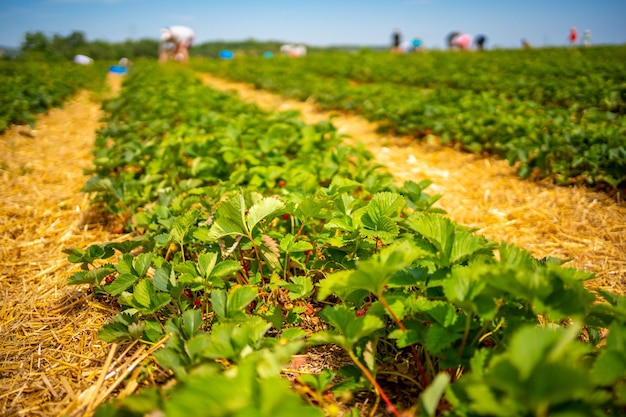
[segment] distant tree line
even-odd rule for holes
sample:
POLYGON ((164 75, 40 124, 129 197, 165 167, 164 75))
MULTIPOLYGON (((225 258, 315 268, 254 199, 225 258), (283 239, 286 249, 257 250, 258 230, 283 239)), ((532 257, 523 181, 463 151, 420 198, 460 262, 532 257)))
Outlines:
MULTIPOLYGON (((37 60, 56 61, 71 60, 75 55, 80 54, 88 56, 96 60, 119 60, 122 56, 130 59, 147 58, 158 59, 159 39, 151 39, 129 40, 123 42, 111 43, 100 40, 88 41, 84 33, 80 31, 74 31, 66 36, 56 34, 49 36, 40 31, 26 33, 18 51, 5 55, 5 58, 25 60, 37 60)), ((267 52, 279 54, 280 46, 287 42, 277 41, 259 41, 252 39, 248 39, 241 41, 213 41, 193 45, 190 51, 190 56, 218 57, 221 50, 231 50, 237 55, 251 55, 260 56, 267 52)), ((307 46, 308 52, 312 53, 334 49, 351 49, 347 47, 319 48, 307 46)))
POLYGON ((129 40, 119 43, 111 43, 103 41, 88 41, 84 33, 79 31, 74 31, 67 36, 62 36, 55 33, 51 38, 42 32, 26 32, 17 59, 55 61, 70 60, 76 55, 81 54, 86 55, 96 60, 117 60, 123 57, 134 58, 147 57, 157 59, 159 40, 145 39, 134 41, 129 40))

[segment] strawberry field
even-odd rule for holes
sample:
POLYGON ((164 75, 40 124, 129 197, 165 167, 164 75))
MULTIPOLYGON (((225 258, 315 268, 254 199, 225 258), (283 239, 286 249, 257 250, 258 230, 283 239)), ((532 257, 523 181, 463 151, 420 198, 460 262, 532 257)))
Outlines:
POLYGON ((624 188, 626 181, 625 113, 626 109, 626 47, 606 47, 587 49, 551 49, 527 51, 496 50, 478 54, 452 54, 436 51, 426 54, 392 55, 363 52, 356 54, 312 55, 299 60, 251 58, 233 61, 195 61, 194 68, 209 71, 302 100, 313 100, 324 108, 358 113, 368 119, 379 122, 383 128, 418 138, 453 144, 467 151, 497 155, 519 165, 519 174, 523 177, 549 177, 561 184, 582 183, 615 189, 624 188))
POLYGON ((607 51, 594 48, 587 51, 517 51, 494 51, 489 54, 422 54, 408 57, 373 53, 314 55, 301 59, 242 58, 226 62, 194 60, 189 68, 138 61, 125 79, 120 94, 103 102, 105 117, 96 137, 90 178, 81 190, 91 196, 94 207, 127 238, 64 249, 67 259, 81 268, 66 279, 69 284, 89 288, 94 297, 117 315, 98 332, 99 339, 115 346, 146 346, 151 354, 126 383, 135 387, 99 406, 97 416, 294 416, 418 415, 423 416, 618 416, 626 411, 626 301, 622 295, 585 285, 594 275, 554 257, 537 258, 513 244, 490 240, 448 218, 429 191, 430 180, 398 184, 363 145, 346 145, 331 120, 306 125, 295 112, 270 112, 201 84, 197 70, 240 79, 301 99, 314 99, 320 106, 363 114, 385 128, 426 140, 446 142, 474 152, 488 152, 508 158, 522 176, 549 176, 561 183, 581 182, 619 192, 625 182, 624 67, 605 60, 607 51), (311 372, 301 366, 320 352, 333 352, 334 363, 311 372), (512 77, 521 64, 527 69, 522 77, 512 77))
POLYGON ((79 67, 71 63, 57 63, 52 65, 44 62, 26 62, 18 64, 6 62, 0 62, 0 76, 2 80, 0 87, 0 95, 2 99, 0 106, 0 133, 13 124, 34 124, 37 115, 51 108, 61 106, 63 102, 81 89, 98 89, 103 84, 106 73, 105 68, 102 64, 88 67, 79 67))

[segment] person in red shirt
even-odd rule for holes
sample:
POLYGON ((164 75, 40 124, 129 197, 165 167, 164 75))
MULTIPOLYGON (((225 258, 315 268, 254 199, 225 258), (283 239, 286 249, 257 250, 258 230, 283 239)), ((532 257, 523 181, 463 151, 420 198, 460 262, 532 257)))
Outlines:
POLYGON ((577 30, 575 27, 571 27, 570 29, 569 36, 570 45, 575 45, 578 38, 578 35, 577 30))

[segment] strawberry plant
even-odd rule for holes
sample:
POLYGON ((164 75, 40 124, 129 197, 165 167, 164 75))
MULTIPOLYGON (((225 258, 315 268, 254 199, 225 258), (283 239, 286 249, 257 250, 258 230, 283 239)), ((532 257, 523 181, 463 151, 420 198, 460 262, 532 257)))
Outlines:
POLYGON ((309 126, 299 121, 295 113, 269 113, 202 86, 191 71, 174 66, 143 63, 135 67, 119 97, 107 103, 107 125, 98 133, 92 176, 84 190, 96 194, 95 202, 121 218, 134 239, 65 250, 69 259, 83 268, 68 278, 68 284, 89 285, 96 296, 119 305, 120 312, 98 335, 105 342, 163 344, 150 359, 162 372, 162 384, 102 405, 96 415, 109 416, 158 414, 171 415, 349 415, 384 413, 394 415, 501 415, 510 410, 516 415, 563 415, 581 410, 588 415, 618 414, 626 404, 624 369, 625 298, 587 290, 583 284, 592 274, 564 267, 559 259, 536 259, 516 246, 492 242, 455 223, 432 206, 438 197, 426 194, 427 182, 395 185, 391 176, 361 146, 346 147, 330 122, 309 126), (293 355, 323 346, 340 348, 350 364, 290 380, 280 376, 293 355), (398 396, 400 387, 411 394, 398 396))
POLYGON ((0 95, 3 99, 0 105, 0 133, 13 124, 27 124, 34 125, 37 116, 53 107, 59 107, 72 95, 82 89, 87 88, 93 91, 99 91, 103 88, 107 67, 102 63, 87 67, 79 66, 73 63, 56 63, 19 61, 11 62, 3 60, 0 64, 0 76, 3 81, 0 87, 0 95))
POLYGON ((481 154, 487 152, 519 165, 519 175, 525 178, 532 176, 551 177, 559 184, 581 183, 593 186, 607 186, 614 190, 623 188, 625 181, 624 117, 626 92, 623 82, 624 65, 612 65, 616 58, 625 54, 626 49, 620 46, 572 50, 555 48, 529 51, 494 50, 479 54, 454 54, 432 50, 425 54, 397 55, 370 52, 356 54, 334 53, 311 55, 298 60, 246 57, 233 62, 195 61, 194 68, 249 83, 300 100, 314 100, 322 108, 354 112, 379 123, 381 128, 420 139, 435 139, 442 143, 455 144, 468 151, 481 154))

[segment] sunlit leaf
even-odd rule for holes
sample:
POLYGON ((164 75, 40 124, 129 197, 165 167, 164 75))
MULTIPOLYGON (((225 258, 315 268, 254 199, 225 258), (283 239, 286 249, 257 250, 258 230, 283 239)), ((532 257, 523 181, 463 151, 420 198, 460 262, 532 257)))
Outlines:
POLYGON ((247 227, 249 231, 252 231, 260 221, 273 217, 285 208, 285 204, 277 198, 273 197, 267 197, 250 207, 246 220, 247 227))

